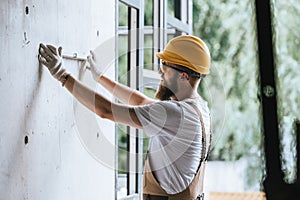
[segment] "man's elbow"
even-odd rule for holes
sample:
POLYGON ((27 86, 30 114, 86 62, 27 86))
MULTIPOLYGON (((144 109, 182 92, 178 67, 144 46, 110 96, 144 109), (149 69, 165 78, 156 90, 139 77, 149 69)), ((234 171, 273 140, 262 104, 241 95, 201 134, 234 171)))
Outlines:
POLYGON ((102 110, 104 109, 97 109, 96 112, 96 114, 100 117, 104 119, 108 119, 109 120, 114 121, 113 115, 112 112, 106 109, 102 110))

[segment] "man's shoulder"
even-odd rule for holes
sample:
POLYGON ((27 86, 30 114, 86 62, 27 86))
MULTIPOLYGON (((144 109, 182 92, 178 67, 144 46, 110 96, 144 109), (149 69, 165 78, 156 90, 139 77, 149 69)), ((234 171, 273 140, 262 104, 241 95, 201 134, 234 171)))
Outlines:
POLYGON ((168 113, 171 112, 178 112, 182 109, 180 109, 181 105, 180 105, 181 103, 177 101, 170 100, 166 100, 164 101, 157 101, 146 105, 140 106, 136 106, 134 107, 136 112, 148 112, 146 113, 152 112, 154 111, 159 113, 164 112, 168 113))
POLYGON ((180 105, 181 103, 181 101, 169 100, 164 100, 162 101, 156 101, 152 103, 141 106, 142 107, 154 107, 158 106, 169 107, 176 107, 180 105))
POLYGON ((197 107, 200 111, 202 113, 208 114, 210 113, 209 109, 208 104, 206 101, 201 98, 197 98, 193 99, 189 98, 191 99, 186 99, 182 101, 182 105, 186 107, 189 111, 189 109, 193 110, 195 109, 190 109, 194 106, 193 105, 197 107))

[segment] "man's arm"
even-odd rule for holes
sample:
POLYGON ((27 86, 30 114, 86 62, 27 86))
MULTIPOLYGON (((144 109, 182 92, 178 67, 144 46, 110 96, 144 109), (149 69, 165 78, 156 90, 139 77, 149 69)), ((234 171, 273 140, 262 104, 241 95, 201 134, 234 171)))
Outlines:
POLYGON ((124 103, 131 105, 143 105, 152 103, 157 101, 148 97, 142 93, 138 91, 128 87, 115 81, 114 81, 103 75, 100 75, 97 81, 99 83, 109 91, 112 95, 116 97, 124 103))
POLYGON ((114 81, 103 75, 103 69, 97 63, 97 57, 95 53, 96 52, 90 51, 90 55, 87 57, 87 61, 89 62, 92 75, 93 75, 94 80, 101 84, 104 87, 114 96, 124 103, 131 105, 143 105, 155 102, 155 100, 147 97, 147 96, 138 91, 128 87, 115 81, 114 81))
POLYGON ((62 66, 62 47, 57 48, 51 45, 40 44, 38 58, 41 63, 46 66, 53 77, 62 83, 75 98, 85 106, 92 111, 101 117, 112 120, 112 121, 128 125, 134 127, 138 128, 142 128, 141 124, 137 117, 136 113, 132 107, 122 105, 114 103, 110 101, 101 95, 92 90, 85 86, 79 81, 74 78, 69 74, 66 71, 62 66))
MULTIPOLYGON (((114 103, 110 101, 101 95, 92 90, 85 86, 80 82, 71 76, 70 75, 64 85, 69 92, 81 103, 93 112, 102 118, 108 119, 115 122, 125 124, 137 128, 143 128, 133 108, 128 106, 114 103)), ((61 80, 62 81, 67 74, 64 74, 61 80)))

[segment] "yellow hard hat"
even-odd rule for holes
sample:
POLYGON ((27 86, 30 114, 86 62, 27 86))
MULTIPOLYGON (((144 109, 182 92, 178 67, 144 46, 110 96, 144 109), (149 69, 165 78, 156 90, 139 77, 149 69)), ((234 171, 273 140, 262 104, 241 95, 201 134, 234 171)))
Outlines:
POLYGON ((208 74, 209 72, 211 59, 210 58, 210 54, 209 50, 204 42, 199 38, 195 36, 187 35, 181 35, 170 40, 165 48, 165 50, 156 54, 157 57, 165 61, 183 66, 201 74, 208 74))

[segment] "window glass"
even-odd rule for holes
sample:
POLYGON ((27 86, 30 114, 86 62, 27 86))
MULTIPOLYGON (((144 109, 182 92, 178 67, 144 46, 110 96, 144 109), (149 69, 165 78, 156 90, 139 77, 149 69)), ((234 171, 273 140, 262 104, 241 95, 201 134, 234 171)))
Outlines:
MULTIPOLYGON (((153 44, 153 34, 151 33, 149 34, 144 34, 144 69, 153 70, 153 51, 154 53, 153 44)), ((153 30, 152 28, 150 31, 153 30)))
POLYGON ((264 172, 264 161, 263 157, 260 107, 260 103, 258 97, 258 65, 254 1, 247 0, 243 1, 228 0, 226 1, 221 0, 213 1, 208 0, 200 1, 193 0, 193 29, 194 35, 198 36, 206 42, 211 52, 212 61, 210 74, 202 81, 199 91, 208 101, 212 116, 213 124, 213 135, 212 150, 208 164, 207 171, 207 190, 221 192, 261 191, 264 172), (217 174, 216 171, 222 171, 217 174))
POLYGON ((128 26, 128 7, 122 3, 119 2, 118 5, 118 13, 119 11, 118 18, 118 25, 121 26, 128 26))
MULTIPOLYGON (((117 160, 118 166, 118 170, 117 171, 118 175, 117 186, 117 199, 127 196, 128 190, 127 192, 128 184, 127 186, 128 174, 128 134, 128 130, 126 125, 117 124, 117 137, 118 150, 117 154, 118 162, 117 160)), ((128 51, 128 38, 126 30, 128 30, 128 7, 120 2, 119 5, 119 23, 118 46, 118 82, 128 86, 128 59, 127 55, 128 51)))
POLYGON ((175 15, 175 0, 168 0, 167 5, 167 13, 170 15, 174 17, 175 15))
POLYGON ((277 91, 279 123, 280 123, 279 128, 281 139, 282 161, 283 171, 285 175, 285 181, 292 184, 296 179, 296 153, 296 145, 295 122, 300 120, 300 112, 299 114, 300 106, 300 86, 299 88, 300 74, 299 66, 300 60, 299 48, 300 40, 299 36, 300 34, 300 21, 294 19, 299 19, 300 15, 300 1, 290 0, 292 1, 273 1, 274 30, 276 37, 274 37, 276 49, 275 52, 275 65, 277 69, 277 91))
POLYGON ((153 0, 144 0, 144 25, 147 26, 153 26, 153 0))

